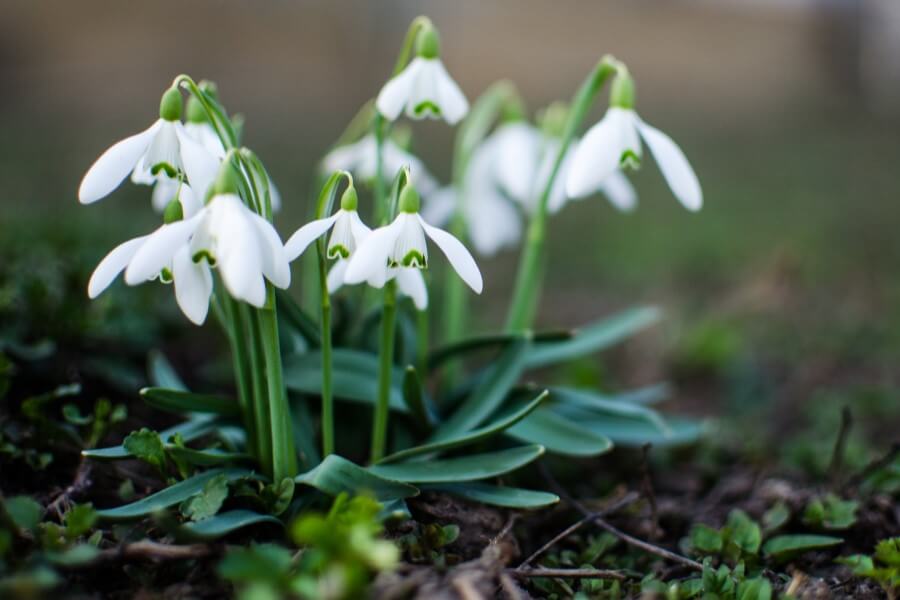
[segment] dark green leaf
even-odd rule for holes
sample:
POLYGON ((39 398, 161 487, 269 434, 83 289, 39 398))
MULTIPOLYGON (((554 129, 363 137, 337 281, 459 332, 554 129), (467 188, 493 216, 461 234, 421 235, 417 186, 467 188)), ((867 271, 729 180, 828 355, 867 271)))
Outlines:
POLYGON ((533 509, 540 508, 554 504, 560 500, 557 495, 545 492, 498 486, 477 482, 430 484, 422 486, 424 489, 440 491, 480 503, 517 509, 533 509))
POLYGON ((207 413, 235 417, 239 415, 240 409, 238 403, 233 399, 216 395, 196 393, 162 388, 143 388, 140 393, 146 403, 159 409, 180 414, 190 412, 207 413))
POLYGON ((78 504, 73 506, 65 513, 64 520, 66 528, 66 536, 70 539, 74 539, 84 535, 92 529, 97 520, 97 516, 96 512, 91 504, 78 504))
POLYGON ((38 502, 27 496, 21 495, 3 499, 3 508, 15 524, 20 528, 29 531, 33 531, 37 526, 41 519, 43 512, 42 506, 38 502))
MULTIPOLYGON (((167 429, 159 433, 159 437, 166 442, 179 434, 184 442, 189 442, 218 431, 223 425, 224 421, 206 416, 201 416, 167 429)), ((120 459, 131 458, 131 453, 122 445, 98 449, 90 449, 82 451, 82 456, 98 459, 120 459)))
POLYGON ((356 495, 370 493, 382 501, 386 501, 411 497, 418 494, 418 490, 412 486, 389 477, 380 476, 349 461, 336 455, 329 455, 316 467, 310 471, 299 475, 295 478, 295 482, 313 487, 324 493, 334 496, 344 492, 356 495))
POLYGON ((215 515, 221 508, 228 495, 228 481, 224 475, 220 474, 205 483, 201 491, 184 501, 181 505, 181 514, 192 521, 201 521, 215 515))
POLYGON ((82 544, 77 544, 69 548, 59 551, 49 551, 44 554, 51 564, 63 567, 78 567, 90 563, 95 560, 99 553, 99 551, 94 545, 84 543, 82 544))
POLYGON ((174 368, 162 352, 155 350, 151 350, 148 355, 148 378, 154 387, 180 391, 188 391, 187 387, 177 373, 174 368))
POLYGON ((457 482, 491 478, 515 470, 531 462, 545 453, 542 445, 530 445, 481 454, 476 454, 455 458, 371 466, 368 470, 374 474, 394 480, 415 483, 434 483, 457 482))
POLYGON ((198 522, 188 523, 180 528, 177 535, 184 538, 207 541, 217 539, 241 528, 260 523, 270 523, 284 525, 279 519, 270 515, 261 514, 248 510, 234 510, 221 513, 198 522))
POLYGON ((798 555, 809 551, 825 549, 839 545, 843 543, 843 539, 835 537, 818 535, 781 535, 768 540, 763 547, 763 551, 767 556, 780 562, 788 560, 798 555))
POLYGON ((576 333, 571 340, 537 345, 529 352, 526 362, 528 368, 537 368, 564 362, 597 352, 617 343, 659 320, 661 311, 654 307, 641 307, 628 310, 587 326, 576 333))
POLYGON ((660 434, 667 435, 671 433, 667 425, 659 414, 654 410, 643 405, 630 402, 625 402, 607 397, 589 390, 566 387, 551 387, 550 391, 553 402, 562 406, 570 406, 588 410, 595 414, 602 415, 610 415, 644 420, 656 427, 660 434))
POLYGON ((609 451, 613 445, 609 438, 586 427, 579 422, 569 420, 546 407, 542 407, 517 424, 505 431, 506 435, 520 441, 543 444, 549 451, 554 453, 575 456, 595 456, 609 451))
MULTIPOLYGON (((522 334, 516 333, 497 333, 471 337, 448 345, 436 350, 429 355, 427 360, 429 369, 434 369, 442 363, 459 355, 463 355, 487 349, 505 346, 520 339, 522 334)), ((547 342, 557 342, 571 339, 574 333, 570 331, 561 331, 557 332, 550 332, 534 333, 532 341, 536 344, 547 342)))
POLYGON ((238 463, 253 463, 255 460, 251 455, 239 452, 231 452, 219 449, 196 449, 173 445, 165 445, 166 452, 175 459, 183 461, 187 464, 195 466, 207 467, 238 463))
POLYGON ((518 423, 530 414, 549 396, 545 390, 535 398, 520 408, 483 427, 460 435, 455 437, 402 450, 384 458, 378 464, 392 463, 416 456, 446 451, 452 449, 475 443, 502 432, 518 423))
POLYGON ((431 429, 432 423, 432 418, 426 405, 425 396, 421 381, 415 368, 411 365, 406 368, 403 379, 402 390, 403 399, 411 415, 415 420, 418 426, 426 431, 431 429))
POLYGON ((164 445, 158 433, 143 427, 140 431, 134 431, 125 438, 123 445, 126 451, 131 455, 151 465, 160 470, 164 470, 166 465, 166 457, 164 445))
POLYGON ((319 328, 316 322, 305 313, 302 309, 293 299, 287 291, 280 290, 276 290, 277 307, 279 319, 279 322, 283 322, 294 329, 305 338, 310 347, 318 347, 320 340, 319 328))

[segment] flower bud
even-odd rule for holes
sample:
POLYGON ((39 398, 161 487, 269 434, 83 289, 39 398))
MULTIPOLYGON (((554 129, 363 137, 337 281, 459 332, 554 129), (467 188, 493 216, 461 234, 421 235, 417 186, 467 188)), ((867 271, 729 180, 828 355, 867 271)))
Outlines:
POLYGON ((400 193, 398 207, 401 212, 410 213, 418 213, 420 206, 420 197, 414 186, 407 184, 400 193))
POLYGON ((635 104, 635 84, 627 69, 621 67, 618 71, 611 85, 610 98, 610 105, 616 107, 627 109, 633 109, 635 104))
POLYGON ((232 194, 239 195, 238 175, 230 160, 226 159, 222 163, 215 181, 212 187, 212 194, 217 195, 232 194))
POLYGON ((182 96, 178 88, 173 86, 164 93, 161 99, 159 112, 160 118, 169 121, 176 121, 180 120, 182 113, 182 96))
POLYGON ((349 187, 343 192, 341 199, 341 209, 348 211, 356 211, 358 206, 358 196, 354 186, 353 186, 352 182, 349 187))
POLYGON ((436 29, 430 25, 425 25, 419 32, 416 39, 416 52, 417 56, 428 59, 434 59, 439 57, 440 53, 440 44, 439 35, 436 29))
POLYGON ((207 123, 207 114, 200 100, 194 96, 190 96, 187 101, 186 112, 186 120, 191 123, 207 123))
POLYGON ((174 223, 183 219, 183 209, 181 203, 177 197, 175 197, 166 206, 163 213, 163 219, 165 224, 169 224, 174 223))
POLYGON ((216 83, 212 81, 203 79, 199 82, 198 86, 201 91, 215 99, 218 99, 218 88, 216 83))
POLYGON ((561 101, 557 101, 549 105, 538 113, 537 120, 541 130, 544 134, 550 137, 562 137, 569 114, 569 107, 567 103, 561 101))

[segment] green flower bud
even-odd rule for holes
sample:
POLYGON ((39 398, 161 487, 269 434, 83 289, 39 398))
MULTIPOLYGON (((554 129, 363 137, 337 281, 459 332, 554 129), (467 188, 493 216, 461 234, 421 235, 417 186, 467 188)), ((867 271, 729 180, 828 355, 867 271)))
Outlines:
POLYGON ((159 109, 160 118, 169 121, 176 121, 180 120, 182 113, 182 96, 178 88, 173 86, 166 91, 163 95, 160 102, 160 111, 159 109))
POLYGON ((235 194, 239 194, 238 175, 230 160, 225 159, 222 163, 214 185, 212 187, 212 195, 235 194))
POLYGON ((178 198, 176 197, 171 200, 167 205, 163 213, 163 219, 165 224, 169 224, 174 223, 183 219, 183 208, 178 198))
POLYGON ((207 122, 207 114, 201 102, 194 96, 190 96, 187 101, 186 112, 186 118, 188 122, 195 123, 203 123, 207 122))
POLYGON ((354 186, 351 184, 343 193, 341 199, 341 209, 349 211, 356 211, 358 206, 358 196, 354 186))
POLYGON ((432 26, 428 25, 423 27, 419 32, 416 39, 416 55, 427 59, 434 59, 439 57, 440 53, 440 41, 438 31, 432 26))
POLYGON ((208 80, 201 80, 198 85, 201 91, 202 91, 213 98, 218 100, 218 90, 217 85, 215 82, 208 80))
POLYGON ((399 202, 399 211, 407 213, 418 213, 420 206, 420 198, 418 193, 412 184, 407 184, 400 193, 399 202))
POLYGON ((540 111, 537 116, 537 121, 542 132, 549 137, 562 137, 569 114, 569 107, 567 103, 557 100, 540 111))
POLYGON ((627 69, 622 68, 617 73, 611 85, 610 98, 610 105, 616 107, 627 109, 633 109, 635 105, 635 84, 627 69))

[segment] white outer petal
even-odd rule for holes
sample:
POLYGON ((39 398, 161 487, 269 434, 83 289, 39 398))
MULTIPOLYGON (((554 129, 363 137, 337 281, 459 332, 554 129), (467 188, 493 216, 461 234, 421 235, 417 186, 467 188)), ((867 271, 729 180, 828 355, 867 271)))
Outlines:
POLYGON ((374 151, 374 139, 371 135, 365 137, 354 143, 337 147, 326 154, 322 161, 322 170, 328 173, 338 170, 346 170, 356 173, 359 165, 366 153, 367 147, 371 145, 374 151))
POLYGON ((217 176, 221 161, 189 134, 181 123, 176 123, 176 132, 180 146, 181 157, 188 182, 194 191, 201 199, 205 199, 208 190, 217 176))
POLYGON ((420 269, 398 268, 395 273, 398 289, 402 294, 411 298, 417 310, 424 311, 428 305, 428 294, 423 275, 420 269))
POLYGON ((662 173, 675 196, 688 210, 697 211, 702 207, 703 202, 702 191, 697 177, 686 157, 679 147, 668 135, 636 118, 636 126, 657 162, 662 173))
POLYGON ((438 87, 439 59, 428 59, 421 57, 417 57, 410 64, 417 63, 417 69, 411 83, 409 91, 409 97, 406 104, 406 114, 410 119, 420 120, 426 118, 439 118, 443 113, 440 98, 440 92, 438 87), (430 109, 421 113, 416 113, 416 108, 426 102, 432 103, 441 111, 441 115, 436 115, 430 109))
POLYGON ((291 278, 290 268, 281 239, 272 224, 258 214, 248 210, 247 213, 258 234, 263 266, 263 274, 278 288, 285 289, 290 286, 291 278))
POLYGON ((421 212, 426 221, 441 226, 447 224, 452 218, 457 205, 457 194, 454 186, 446 186, 426 196, 424 204, 421 212))
MULTIPOLYGON (((151 196, 151 204, 154 210, 161 213, 164 211, 168 204, 175 196, 178 191, 178 181, 167 176, 161 176, 155 179, 155 185, 153 188, 151 196)), ((150 182, 153 183, 153 178, 150 182)))
POLYGON ((412 60, 402 72, 387 82, 380 91, 376 101, 376 109, 386 118, 391 121, 396 120, 409 101, 411 87, 421 67, 420 59, 416 58, 412 60))
POLYGON ((340 214, 340 210, 329 217, 312 221, 298 229, 288 240, 284 246, 284 251, 289 262, 294 260, 302 254, 311 243, 330 229, 340 214))
POLYGON ((350 260, 338 259, 327 274, 327 287, 329 294, 333 294, 339 290, 344 284, 344 276, 350 260))
POLYGON ((416 216, 425 232, 438 246, 447 258, 451 265, 464 282, 477 293, 480 294, 483 288, 483 280, 479 269, 474 259, 462 243, 449 233, 428 224, 417 214, 416 216))
POLYGON ((614 207, 623 212, 631 212, 637 207, 637 194, 633 186, 625 174, 621 170, 617 170, 606 179, 601 185, 600 189, 614 207))
POLYGON ((368 235, 350 258, 348 267, 344 277, 344 282, 348 284, 367 282, 374 287, 382 287, 387 279, 387 260, 399 236, 403 230, 403 224, 400 220, 396 220, 390 225, 376 229, 368 235))
POLYGON ((144 131, 124 139, 107 149, 93 164, 82 179, 78 192, 79 200, 82 204, 89 204, 101 199, 116 189, 119 185, 135 168, 141 158, 146 152, 162 123, 161 118, 144 131))
POLYGON ((221 212, 215 222, 217 229, 213 234, 217 241, 216 252, 217 267, 228 290, 233 296, 259 308, 265 306, 266 290, 263 269, 264 260, 257 230, 248 219, 244 211, 250 212, 236 196, 223 195, 213 200, 209 206, 213 209, 221 212))
POLYGON ((350 220, 351 232, 358 247, 362 242, 372 231, 368 226, 363 223, 357 211, 351 211, 350 220))
POLYGON ((622 109, 611 108, 597 124, 590 128, 576 149, 566 180, 566 192, 572 199, 589 195, 596 191, 604 180, 614 171, 619 168, 620 159, 625 148, 624 141, 633 137, 633 131, 630 135, 625 129, 633 126, 633 121, 629 122, 621 113, 622 109))
POLYGON ((189 246, 185 244, 176 253, 173 258, 173 281, 177 303, 189 320, 197 325, 202 325, 207 317, 209 305, 209 299, 212 292, 213 282, 209 268, 205 260, 195 264, 191 257, 189 246))
POLYGON ((471 201, 466 202, 465 209, 469 235, 473 246, 478 253, 485 256, 490 256, 495 254, 503 248, 515 246, 521 237, 521 222, 519 213, 513 204, 503 196, 494 190, 487 190, 479 191, 474 189, 467 192, 472 194, 471 201))
POLYGON ((469 109, 469 105, 467 99, 457 84, 450 76, 440 59, 434 59, 436 65, 434 68, 434 76, 436 81, 437 91, 437 103, 441 110, 443 116, 447 123, 454 125, 460 121, 467 113, 469 109))
POLYGON ((127 241, 117 246, 104 257, 95 269, 89 281, 88 288, 88 298, 94 299, 107 288, 132 259, 141 246, 146 240, 148 236, 142 236, 127 241))
POLYGON ((125 273, 125 280, 128 285, 137 285, 158 275, 163 268, 170 266, 173 256, 189 239, 200 222, 203 215, 199 214, 189 219, 169 224, 163 225, 147 237, 146 241, 139 249, 129 263, 125 273))

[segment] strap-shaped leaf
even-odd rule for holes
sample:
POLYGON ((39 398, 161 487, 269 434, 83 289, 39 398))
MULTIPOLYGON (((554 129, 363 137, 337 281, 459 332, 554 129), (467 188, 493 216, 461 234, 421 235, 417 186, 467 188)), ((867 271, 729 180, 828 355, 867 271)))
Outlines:
POLYGON ((166 451, 173 456, 183 460, 189 464, 196 466, 208 467, 225 465, 239 463, 245 464, 254 462, 255 460, 251 455, 239 452, 231 452, 219 449, 196 449, 180 446, 166 445, 166 451))
POLYGON ((337 455, 329 455, 317 466, 311 470, 296 477, 295 482, 309 486, 329 495, 336 496, 344 491, 353 494, 370 493, 382 502, 416 496, 419 492, 417 488, 389 477, 379 475, 355 464, 337 455))
POLYGON ((437 428, 430 441, 435 442, 454 438, 477 427, 493 414, 501 405, 510 391, 519 379, 525 367, 525 360, 531 347, 530 339, 524 335, 504 349, 498 358, 488 369, 484 377, 480 380, 471 393, 457 408, 448 419, 437 428))
POLYGON ((139 392, 146 403, 158 409, 181 414, 189 412, 204 413, 210 413, 225 416, 235 417, 239 415, 240 408, 236 401, 227 397, 210 394, 198 393, 154 387, 146 387, 139 392))
POLYGON ((148 356, 148 373, 150 382, 156 387, 184 391, 188 391, 187 387, 163 353, 157 350, 151 350, 148 356))
MULTIPOLYGON (((377 390, 377 356, 373 354, 345 349, 335 349, 333 353, 333 393, 336 398, 373 405, 377 390)), ((289 390, 314 395, 321 394, 322 370, 322 357, 319 351, 289 357, 284 364, 284 381, 289 390)), ((403 399, 400 384, 402 380, 402 372, 395 370, 390 395, 390 407, 395 410, 406 413, 407 407, 403 399)))
POLYGON ((526 359, 527 368, 537 368, 555 364, 595 353, 617 343, 659 320, 661 311, 654 307, 641 307, 631 309, 594 323, 576 332, 572 339, 559 342, 542 344, 533 348, 526 359))
POLYGON ((279 319, 279 323, 283 321, 285 325, 289 326, 303 336, 310 347, 318 347, 320 338, 319 328, 315 320, 308 316, 287 291, 275 289, 276 303, 279 319))
MULTIPOLYGON (((175 435, 180 434, 184 442, 189 442, 218 431, 226 421, 222 419, 207 416, 202 416, 180 424, 160 432, 160 437, 165 443, 175 435)), ((131 454, 121 445, 104 448, 82 450, 82 456, 97 459, 111 460, 131 458, 131 454)))
MULTIPOLYGON (((581 416, 585 410, 591 413, 603 415, 607 414, 644 420, 654 425, 662 434, 667 435, 671 433, 668 426, 658 412, 640 404, 615 400, 589 390, 566 387, 551 387, 550 392, 555 405, 559 405, 560 409, 570 406, 580 409, 579 411, 572 411, 581 416)), ((579 416, 575 421, 581 421, 579 416)))
POLYGON ((588 428, 577 422, 571 421, 549 409, 545 407, 537 410, 528 417, 506 431, 506 435, 520 441, 532 443, 541 443, 551 452, 559 454, 574 456, 594 456, 602 454, 610 450, 613 445, 609 438, 588 428))
POLYGON ((520 408, 483 427, 468 432, 455 437, 402 450, 383 458, 378 464, 385 464, 392 463, 418 456, 440 452, 476 443, 500 433, 519 422, 530 414, 550 395, 545 391, 520 408))
MULTIPOLYGON (((492 348, 502 347, 520 339, 521 335, 517 333, 497 333, 471 337, 439 348, 429 354, 427 361, 429 369, 433 369, 446 361, 456 357, 492 348)), ((549 342, 560 342, 573 338, 574 332, 567 330, 535 333, 532 337, 535 344, 549 342)))
MULTIPOLYGON (((643 419, 606 414, 599 414, 583 411, 571 416, 576 418, 579 426, 609 438, 617 445, 627 447, 638 447, 648 443, 658 447, 677 446, 694 442, 707 432, 707 422, 683 418, 665 418, 666 432, 661 432, 658 426, 643 419)), ((551 410, 555 411, 562 407, 555 407, 551 410)))
POLYGON ((258 477, 254 472, 246 469, 230 468, 232 469, 212 469, 175 484, 139 500, 126 505, 115 508, 96 511, 100 518, 111 520, 125 520, 141 518, 179 503, 201 491, 207 482, 221 474, 229 481, 250 477, 258 477))
POLYGON ((433 484, 422 485, 422 489, 437 491, 446 493, 484 504, 516 509, 533 509, 542 508, 556 503, 560 500, 557 495, 547 492, 499 486, 477 482, 433 484))
POLYGON ((402 397, 411 415, 420 429, 428 431, 432 428, 433 422, 433 415, 427 403, 426 394, 415 366, 409 365, 406 369, 404 374, 402 386, 402 397))
POLYGON ((374 465, 369 467, 369 471, 380 476, 399 481, 414 483, 440 483, 470 481, 490 478, 513 471, 533 461, 544 453, 544 447, 540 445, 530 445, 487 453, 470 455, 456 458, 374 465))
POLYGON ((242 528, 261 523, 269 523, 283 526, 282 520, 270 515, 258 513, 250 510, 233 510, 218 514, 200 521, 187 523, 179 527, 175 534, 178 539, 186 540, 205 541, 215 540, 242 528))

